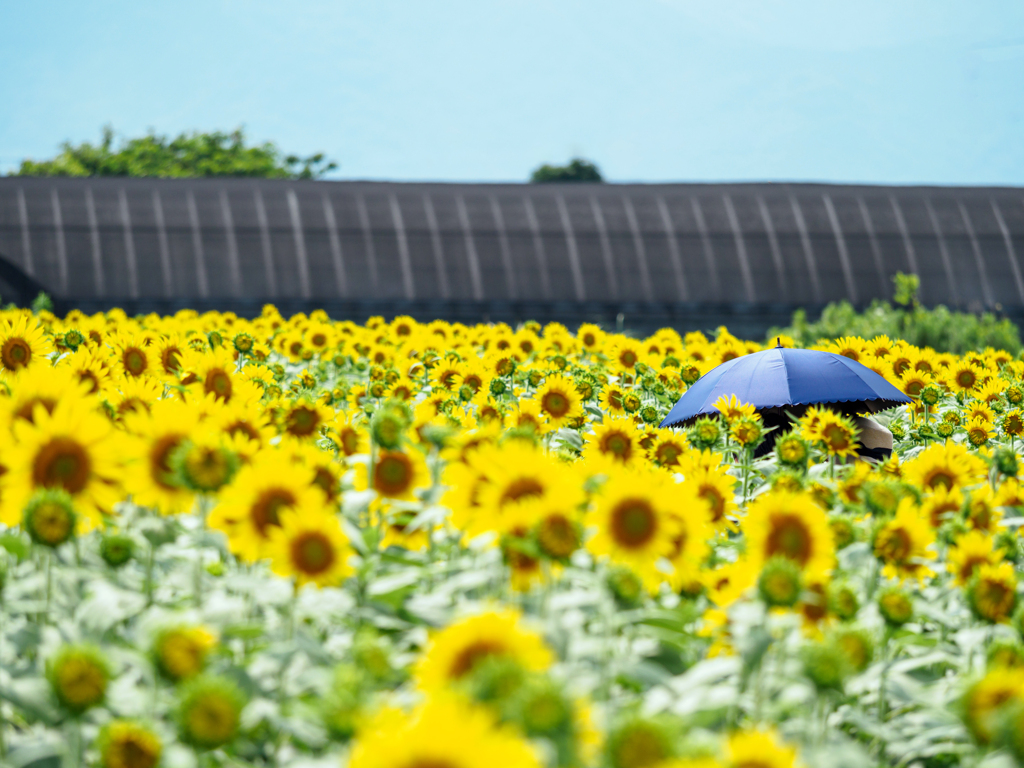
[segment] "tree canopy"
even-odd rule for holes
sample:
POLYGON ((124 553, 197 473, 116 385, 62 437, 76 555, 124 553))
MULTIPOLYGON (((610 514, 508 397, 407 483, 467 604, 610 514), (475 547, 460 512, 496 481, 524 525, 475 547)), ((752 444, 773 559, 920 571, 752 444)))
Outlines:
POLYGON ((574 158, 566 166, 556 166, 544 164, 532 172, 530 181, 534 183, 561 182, 602 182, 603 178, 597 166, 592 162, 579 158, 574 158))
POLYGON ((114 148, 114 130, 107 125, 98 146, 85 141, 77 146, 65 141, 61 146, 61 151, 54 159, 39 161, 25 159, 13 175, 28 176, 68 176, 83 177, 100 176, 169 177, 174 178, 224 176, 270 178, 315 179, 336 168, 337 164, 326 159, 322 152, 305 157, 286 155, 272 142, 247 147, 243 128, 229 133, 219 131, 183 133, 173 138, 151 132, 143 137, 123 140, 118 148, 114 148))

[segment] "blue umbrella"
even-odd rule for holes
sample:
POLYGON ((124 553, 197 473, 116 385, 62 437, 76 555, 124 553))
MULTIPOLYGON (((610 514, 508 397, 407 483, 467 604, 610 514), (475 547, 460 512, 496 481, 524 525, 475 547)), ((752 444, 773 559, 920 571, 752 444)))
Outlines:
POLYGON ((754 405, 757 410, 805 406, 828 403, 841 404, 844 411, 873 412, 911 402, 911 399, 881 376, 859 363, 841 355, 822 351, 776 347, 771 349, 732 359, 718 366, 703 376, 686 391, 661 424, 661 428, 689 424, 699 416, 719 413, 712 405, 720 397, 734 395, 742 402, 754 405))

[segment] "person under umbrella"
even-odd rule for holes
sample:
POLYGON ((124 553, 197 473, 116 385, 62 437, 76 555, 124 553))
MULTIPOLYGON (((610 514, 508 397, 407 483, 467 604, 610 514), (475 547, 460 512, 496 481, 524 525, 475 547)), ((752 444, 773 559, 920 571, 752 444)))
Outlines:
POLYGON ((861 435, 858 454, 871 459, 885 459, 892 453, 892 434, 876 421, 865 415, 912 402, 910 398, 881 376, 858 362, 837 354, 822 351, 777 347, 729 360, 701 377, 686 391, 659 427, 688 426, 701 416, 719 414, 714 404, 720 397, 734 396, 742 402, 751 404, 760 415, 766 428, 773 428, 754 456, 764 455, 772 450, 776 437, 785 431, 813 404, 853 417, 861 435))

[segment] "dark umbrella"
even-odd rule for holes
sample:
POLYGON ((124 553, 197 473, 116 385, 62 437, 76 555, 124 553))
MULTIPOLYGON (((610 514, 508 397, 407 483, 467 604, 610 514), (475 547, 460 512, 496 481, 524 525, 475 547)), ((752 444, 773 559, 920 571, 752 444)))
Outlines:
POLYGON ((703 376, 688 389, 661 423, 662 428, 689 424, 701 416, 719 413, 712 404, 722 396, 734 395, 742 402, 754 405, 757 410, 780 409, 798 412, 811 405, 834 404, 835 409, 847 413, 875 412, 911 402, 910 398, 875 372, 857 362, 838 354, 821 351, 777 347, 771 349, 732 359, 718 366, 703 376))

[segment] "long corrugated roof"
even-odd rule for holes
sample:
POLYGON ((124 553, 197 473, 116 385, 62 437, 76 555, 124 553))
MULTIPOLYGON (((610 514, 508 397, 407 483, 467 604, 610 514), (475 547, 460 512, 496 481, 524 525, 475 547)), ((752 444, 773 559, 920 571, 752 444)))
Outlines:
POLYGON ((65 303, 143 305, 158 300, 214 306, 275 301, 298 305, 347 301, 481 305, 492 302, 621 305, 715 304, 813 306, 844 298, 858 305, 891 294, 890 276, 899 270, 920 275, 922 301, 968 309, 1024 307, 1024 190, 1016 188, 956 188, 789 184, 449 184, 285 181, 238 179, 81 179, 0 177, 0 254, 65 303))

